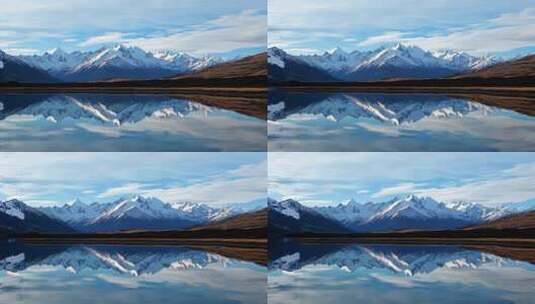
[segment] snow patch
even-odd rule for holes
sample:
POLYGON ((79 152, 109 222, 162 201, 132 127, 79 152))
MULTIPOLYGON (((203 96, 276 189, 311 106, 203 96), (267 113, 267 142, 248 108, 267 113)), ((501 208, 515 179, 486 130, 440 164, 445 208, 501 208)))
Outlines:
POLYGON ((15 217, 21 220, 25 220, 25 215, 21 207, 17 202, 13 201, 9 201, 5 202, 0 202, 0 212, 4 213, 10 216, 15 217))
POLYGON ((268 63, 274 65, 275 65, 283 69, 285 68, 285 63, 281 58, 273 56, 269 56, 268 59, 268 63))

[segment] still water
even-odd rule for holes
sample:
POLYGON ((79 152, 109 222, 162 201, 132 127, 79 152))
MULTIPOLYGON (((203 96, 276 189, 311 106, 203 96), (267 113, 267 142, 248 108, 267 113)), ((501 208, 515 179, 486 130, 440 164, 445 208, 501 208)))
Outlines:
POLYGON ((268 279, 268 303, 327 303, 331 304, 346 303, 470 303, 475 304, 482 303, 532 303, 535 298, 535 265, 526 262, 498 256, 474 249, 457 246, 377 245, 296 245, 286 244, 276 248, 270 248, 270 261, 268 279))
POLYGON ((54 304, 91 303, 89 304, 143 303, 266 303, 266 268, 252 263, 228 258, 212 253, 181 247, 83 245, 49 246, 0 245, 0 303, 54 304))
POLYGON ((206 105, 186 99, 180 99, 163 95, 121 95, 99 94, 0 94, 0 151, 179 151, 265 151, 267 126, 265 120, 230 110, 206 105))
POLYGON ((520 104, 523 108, 531 104, 530 109, 524 113, 535 113, 535 100, 527 100, 516 97, 501 97, 486 96, 464 97, 435 94, 330 93, 308 92, 284 92, 273 90, 269 93, 268 116, 269 151, 465 151, 535 151, 535 117, 514 111, 515 107, 503 108, 497 106, 520 104), (478 98, 487 103, 475 102, 478 98))

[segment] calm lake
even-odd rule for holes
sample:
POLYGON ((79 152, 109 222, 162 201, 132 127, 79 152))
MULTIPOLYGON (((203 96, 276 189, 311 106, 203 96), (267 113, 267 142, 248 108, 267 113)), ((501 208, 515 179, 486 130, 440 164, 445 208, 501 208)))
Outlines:
POLYGON ((270 248, 270 261, 268 279, 268 303, 328 303, 332 304, 345 303, 448 303, 486 303, 532 303, 535 298, 535 265, 525 262, 498 256, 473 249, 457 246, 375 245, 296 245, 286 244, 276 248, 270 248))
POLYGON ((268 135, 270 151, 465 151, 535 151, 535 117, 528 115, 535 112, 535 100, 516 97, 490 96, 452 96, 436 94, 345 93, 292 92, 271 90, 269 95, 268 114, 268 135), (529 111, 521 111, 527 107, 529 111))
POLYGON ((228 258, 215 254, 183 247, 82 245, 49 246, 0 245, 0 303, 53 304, 87 303, 92 304, 123 303, 127 304, 144 303, 266 303, 266 268, 252 263, 228 258))
POLYGON ((189 100, 163 95, 121 95, 99 94, 0 94, 0 151, 182 151, 265 151, 267 146, 266 140, 267 126, 266 120, 235 111, 206 105, 189 100))

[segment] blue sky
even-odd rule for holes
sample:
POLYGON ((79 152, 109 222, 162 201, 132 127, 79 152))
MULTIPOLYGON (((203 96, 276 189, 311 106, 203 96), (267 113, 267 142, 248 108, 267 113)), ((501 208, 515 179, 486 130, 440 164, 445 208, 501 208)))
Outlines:
POLYGON ((535 3, 531 0, 504 1, 464 0, 400 0, 380 1, 358 0, 332 0, 328 1, 316 0, 303 1, 299 0, 269 0, 268 46, 277 46, 296 54, 316 53, 330 50, 338 46, 346 50, 365 49, 372 49, 398 42, 416 45, 430 50, 451 49, 462 50, 475 54, 495 54, 511 56, 523 52, 535 51, 535 32, 532 27, 535 22, 535 3))
POLYGON ((444 202, 449 202, 461 200, 480 203, 491 207, 512 202, 523 202, 535 198, 535 153, 270 153, 268 161, 269 165, 269 195, 275 199, 292 198, 309 205, 329 205, 347 201, 352 198, 361 203, 386 201, 396 196, 415 194, 419 196, 429 196, 444 202))
POLYGON ((107 45, 117 43, 132 44, 148 50, 173 49, 199 55, 204 54, 234 54, 249 53, 265 49, 266 44, 267 0, 236 0, 228 1, 206 0, 148 0, 144 1, 132 0, 96 0, 92 1, 80 0, 28 0, 22 1, 6 0, 1 2, 0 19, 0 49, 13 54, 34 54, 60 47, 68 51, 94 49, 107 45))
POLYGON ((110 202, 125 195, 138 194, 157 197, 167 202, 183 202, 187 201, 203 203, 215 206, 239 202, 246 202, 266 196, 267 165, 265 153, 0 153, 0 199, 17 198, 33 206, 39 206, 63 204, 78 197, 85 202, 110 202))

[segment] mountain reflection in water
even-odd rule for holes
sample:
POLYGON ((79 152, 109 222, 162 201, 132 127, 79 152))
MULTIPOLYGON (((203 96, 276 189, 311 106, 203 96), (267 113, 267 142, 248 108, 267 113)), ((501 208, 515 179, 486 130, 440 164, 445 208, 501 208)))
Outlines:
POLYGON ((95 245, 2 245, 0 249, 0 303, 192 303, 266 303, 266 271, 264 267, 251 263, 228 258, 215 254, 183 247, 95 245))
POLYGON ((329 244, 299 244, 291 242, 274 244, 270 247, 270 259, 268 281, 269 303, 325 303, 326 298, 331 303, 365 302, 370 303, 530 303, 535 295, 533 288, 535 281, 535 265, 525 262, 502 257, 472 249, 459 246, 417 245, 399 245, 347 244, 343 245, 329 244))
POLYGON ((445 95, 423 94, 340 93, 296 92, 280 92, 276 90, 270 92, 268 110, 268 129, 269 147, 271 151, 502 151, 522 151, 535 149, 535 117, 510 110, 475 102, 467 97, 453 97, 445 95))
POLYGON ((120 95, 98 94, 5 94, 0 96, 0 151, 231 151, 261 151, 266 149, 266 122, 262 119, 230 110, 206 105, 186 99, 180 99, 164 95, 120 95))

